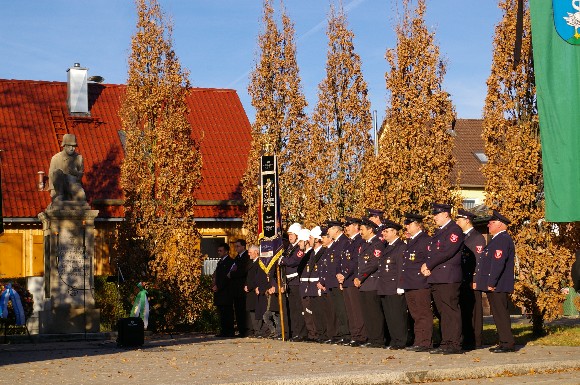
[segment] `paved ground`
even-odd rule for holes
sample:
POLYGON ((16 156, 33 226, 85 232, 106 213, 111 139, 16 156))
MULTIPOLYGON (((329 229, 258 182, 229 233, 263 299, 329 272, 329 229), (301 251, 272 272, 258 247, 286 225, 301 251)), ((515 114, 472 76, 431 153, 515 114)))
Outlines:
POLYGON ((125 384, 130 383, 153 384, 290 384, 390 384, 395 383, 442 382, 447 385, 464 384, 540 384, 549 385, 580 384, 580 347, 524 346, 514 353, 494 354, 482 349, 459 355, 444 356, 413 352, 366 348, 359 348, 247 338, 243 339, 217 339, 210 336, 188 334, 176 336, 150 336, 141 349, 127 350, 118 348, 113 340, 25 343, 0 345, 0 384, 125 384))

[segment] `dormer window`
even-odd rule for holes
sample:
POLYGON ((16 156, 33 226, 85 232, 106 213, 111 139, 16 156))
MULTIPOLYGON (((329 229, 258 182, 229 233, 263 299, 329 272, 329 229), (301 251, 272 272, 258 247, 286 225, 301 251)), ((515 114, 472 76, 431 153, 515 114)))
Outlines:
POLYGON ((486 153, 480 152, 475 152, 474 155, 478 160, 480 163, 484 164, 488 162, 488 157, 484 154, 486 153))

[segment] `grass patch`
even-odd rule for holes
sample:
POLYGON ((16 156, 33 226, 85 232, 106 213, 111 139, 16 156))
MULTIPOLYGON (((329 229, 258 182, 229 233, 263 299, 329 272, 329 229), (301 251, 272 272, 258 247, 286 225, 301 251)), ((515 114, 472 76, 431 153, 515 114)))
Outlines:
MULTIPOLYGON (((540 337, 534 336, 532 332, 532 325, 527 323, 512 323, 512 331, 517 345, 534 345, 557 346, 580 346, 580 325, 549 325, 545 327, 546 331, 545 335, 540 337)), ((483 345, 492 345, 497 344, 498 340, 495 324, 485 324, 482 337, 483 345)))

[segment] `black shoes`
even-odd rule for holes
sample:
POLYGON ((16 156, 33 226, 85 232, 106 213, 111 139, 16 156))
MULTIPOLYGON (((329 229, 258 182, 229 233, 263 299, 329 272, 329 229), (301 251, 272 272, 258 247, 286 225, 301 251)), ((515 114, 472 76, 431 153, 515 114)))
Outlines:
POLYGON ((383 348, 384 346, 384 345, 372 343, 371 342, 367 342, 365 343, 360 345, 360 347, 369 348, 383 348))
POLYGON ((399 346, 396 345, 392 346, 384 346, 384 349, 391 350, 400 350, 405 349, 405 346, 399 346))
POLYGON ((489 349, 490 352, 493 353, 500 353, 515 352, 515 348, 513 347, 507 347, 497 346, 499 347, 494 347, 489 349))
POLYGON ((433 349, 432 348, 425 346, 409 346, 411 347, 407 347, 404 349, 408 351, 421 352, 428 352, 433 349))

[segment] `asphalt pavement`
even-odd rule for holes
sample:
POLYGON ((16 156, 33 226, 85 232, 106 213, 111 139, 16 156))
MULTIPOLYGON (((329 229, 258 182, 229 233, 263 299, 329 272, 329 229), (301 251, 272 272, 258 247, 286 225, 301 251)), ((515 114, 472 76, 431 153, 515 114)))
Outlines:
POLYGON ((534 383, 550 385, 580 384, 580 347, 520 346, 514 353, 490 353, 487 348, 471 351, 458 355, 442 355, 425 352, 393 351, 383 349, 354 347, 250 338, 219 339, 211 335, 194 334, 166 335, 148 335, 142 348, 132 349, 118 348, 111 334, 89 334, 84 341, 84 335, 68 336, 69 341, 58 341, 58 336, 46 336, 33 344, 21 338, 18 343, 0 344, 0 384, 125 384, 130 383, 153 384, 289 384, 296 385, 425 383, 466 384, 513 384, 534 383))

